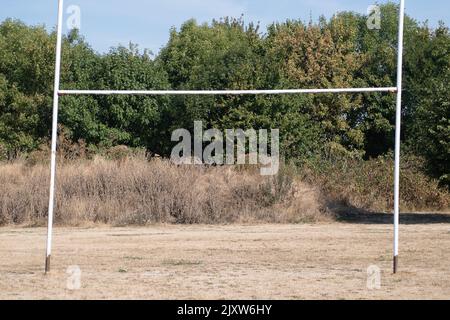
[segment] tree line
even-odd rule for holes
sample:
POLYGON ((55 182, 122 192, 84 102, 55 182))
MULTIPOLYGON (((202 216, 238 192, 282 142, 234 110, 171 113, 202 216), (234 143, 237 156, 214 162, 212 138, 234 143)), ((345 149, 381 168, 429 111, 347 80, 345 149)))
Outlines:
MULTIPOLYGON (((271 89, 357 87, 388 87, 396 85, 396 71, 398 7, 390 3, 381 6, 382 20, 381 30, 368 30, 367 16, 351 12, 339 13, 329 19, 322 17, 316 22, 295 20, 272 24, 264 30, 257 24, 245 23, 243 18, 225 18, 200 25, 194 20, 187 21, 178 29, 172 28, 168 42, 156 56, 132 44, 128 47, 118 46, 103 54, 97 53, 75 29, 64 37, 63 48, 61 88, 66 89, 187 89, 271 89)), ((143 148, 164 156, 169 155, 173 144, 170 138, 172 131, 179 128, 193 129, 194 121, 202 121, 207 128, 280 129, 281 151, 285 158, 301 161, 327 152, 366 159, 388 154, 394 147, 395 113, 395 93, 342 94, 271 96, 163 96, 153 97, 133 96, 63 97, 60 102, 60 123, 67 137, 74 142, 82 140, 94 151, 119 145, 143 148)), ((0 159, 10 159, 37 149, 40 145, 48 143, 50 132, 56 34, 47 32, 43 26, 28 26, 19 21, 8 19, 0 24, 0 159)), ((424 157, 427 161, 427 172, 448 185, 450 181, 450 31, 442 22, 436 29, 406 16, 405 33, 403 128, 404 150, 424 157)))

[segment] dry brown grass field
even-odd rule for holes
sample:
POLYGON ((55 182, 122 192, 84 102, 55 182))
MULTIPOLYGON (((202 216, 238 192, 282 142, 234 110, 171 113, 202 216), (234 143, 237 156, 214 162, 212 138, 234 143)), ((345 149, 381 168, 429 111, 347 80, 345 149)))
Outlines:
POLYGON ((0 299, 450 299, 450 217, 446 215, 425 216, 405 215, 401 229, 401 272, 397 275, 391 274, 392 232, 389 215, 350 219, 346 222, 293 225, 275 225, 269 224, 251 225, 213 226, 200 225, 192 226, 163 225, 131 228, 94 227, 90 228, 59 228, 55 230, 52 272, 48 275, 43 274, 46 229, 42 228, 28 228, 8 227, 0 228, 0 299), (367 289, 367 267, 375 265, 381 269, 381 290, 367 289), (76 265, 81 269, 81 289, 69 290, 67 268, 76 265))
MULTIPOLYGON (((313 169, 283 166, 277 176, 261 177, 257 168, 229 167, 178 166, 167 161, 136 155, 113 160, 100 157, 60 162, 58 169, 54 245, 51 274, 43 275, 48 201, 48 164, 19 161, 0 165, 0 299, 409 299, 450 299, 450 214, 402 214, 400 275, 392 276, 392 215, 367 212, 385 212, 392 209, 392 176, 385 161, 334 164, 313 169), (381 289, 370 290, 367 285, 369 266, 381 268, 381 289), (74 274, 66 273, 75 267, 81 270, 81 286, 77 291, 71 286, 74 274)), ((411 166, 404 171, 402 190, 402 212, 424 210, 449 212, 450 193, 439 188, 436 181, 428 179, 411 166)))

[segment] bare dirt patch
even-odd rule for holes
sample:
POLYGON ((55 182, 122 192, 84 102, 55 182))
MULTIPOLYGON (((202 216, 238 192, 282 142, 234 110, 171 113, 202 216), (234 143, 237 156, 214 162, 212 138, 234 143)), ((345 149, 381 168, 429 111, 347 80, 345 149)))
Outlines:
POLYGON ((386 224, 333 224, 301 225, 215 226, 157 226, 142 228, 56 228, 54 241, 55 245, 52 263, 52 274, 45 276, 43 272, 46 229, 0 228, 0 299, 450 299, 450 224, 411 224, 401 226, 401 273, 395 276, 391 274, 391 257, 392 227, 386 224), (367 267, 377 265, 382 269, 382 286, 380 290, 367 290, 367 267), (67 289, 67 268, 74 265, 79 266, 82 272, 80 290, 72 291, 67 289))

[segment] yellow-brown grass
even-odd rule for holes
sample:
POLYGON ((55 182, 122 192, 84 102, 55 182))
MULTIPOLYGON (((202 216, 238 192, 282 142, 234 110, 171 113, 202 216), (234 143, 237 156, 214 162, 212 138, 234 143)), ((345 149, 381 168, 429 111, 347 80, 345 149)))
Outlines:
MULTIPOLYGON (((215 167, 179 165, 160 159, 147 160, 145 153, 114 148, 103 156, 93 156, 92 160, 85 157, 60 157, 58 166, 56 204, 56 223, 60 225, 79 226, 93 223, 116 225, 145 225, 155 223, 193 224, 266 223, 294 223, 328 221, 334 216, 358 210, 377 212, 391 212, 393 205, 392 160, 382 158, 366 161, 321 160, 318 164, 301 167, 282 165, 278 174, 272 177, 260 176, 259 168, 250 166, 231 166, 215 167)), ((43 154, 9 164, 0 164, 0 225, 45 225, 48 206, 49 163, 41 160, 43 154)), ((449 212, 450 192, 438 187, 438 182, 425 176, 419 168, 420 162, 414 158, 407 158, 402 162, 401 211, 449 212)))
MULTIPOLYGON (((114 161, 96 157, 92 160, 81 160, 64 163, 58 166, 55 222, 60 225, 78 226, 93 223, 117 225, 144 225, 154 223, 192 224, 196 223, 213 224, 256 222, 285 223, 311 222, 330 219, 321 203, 319 191, 299 181, 291 171, 282 169, 279 175, 274 177, 263 177, 251 170, 241 169, 236 170, 230 167, 177 166, 167 161, 154 159, 149 161, 143 157, 135 157, 114 161)), ((48 207, 48 192, 49 170, 48 165, 37 164, 31 166, 20 162, 0 166, 0 224, 43 225, 46 219, 48 207)))
MULTIPOLYGON (((394 160, 389 156, 364 161, 356 159, 337 158, 333 159, 321 159, 317 162, 306 166, 300 170, 303 181, 307 181, 312 185, 319 186, 322 193, 326 198, 329 207, 336 211, 355 209, 376 212, 392 212, 394 205, 393 187, 394 160)), ((402 212, 450 212, 450 192, 444 187, 440 187, 438 180, 428 177, 425 173, 427 169, 422 159, 414 156, 404 155, 401 164, 400 204, 402 212)))

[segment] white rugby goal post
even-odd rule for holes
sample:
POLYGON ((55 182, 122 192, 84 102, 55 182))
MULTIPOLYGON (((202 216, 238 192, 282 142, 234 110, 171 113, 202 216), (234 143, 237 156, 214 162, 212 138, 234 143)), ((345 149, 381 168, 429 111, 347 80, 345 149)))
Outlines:
POLYGON ((394 197, 394 227, 393 272, 397 274, 398 268, 399 244, 400 190, 400 165, 402 94, 403 52, 404 19, 405 13, 405 0, 400 0, 398 32, 397 82, 397 87, 361 88, 340 88, 318 89, 296 89, 274 90, 190 90, 186 91, 170 90, 60 90, 60 76, 62 41, 62 32, 64 0, 58 0, 57 40, 56 49, 55 70, 53 104, 52 136, 51 143, 51 171, 48 216, 48 225, 45 270, 47 274, 50 270, 50 264, 52 249, 52 243, 54 212, 55 196, 57 138, 59 100, 60 96, 67 95, 182 95, 272 95, 295 94, 320 94, 329 93, 340 94, 386 92, 397 93, 396 106, 395 158, 394 197))

